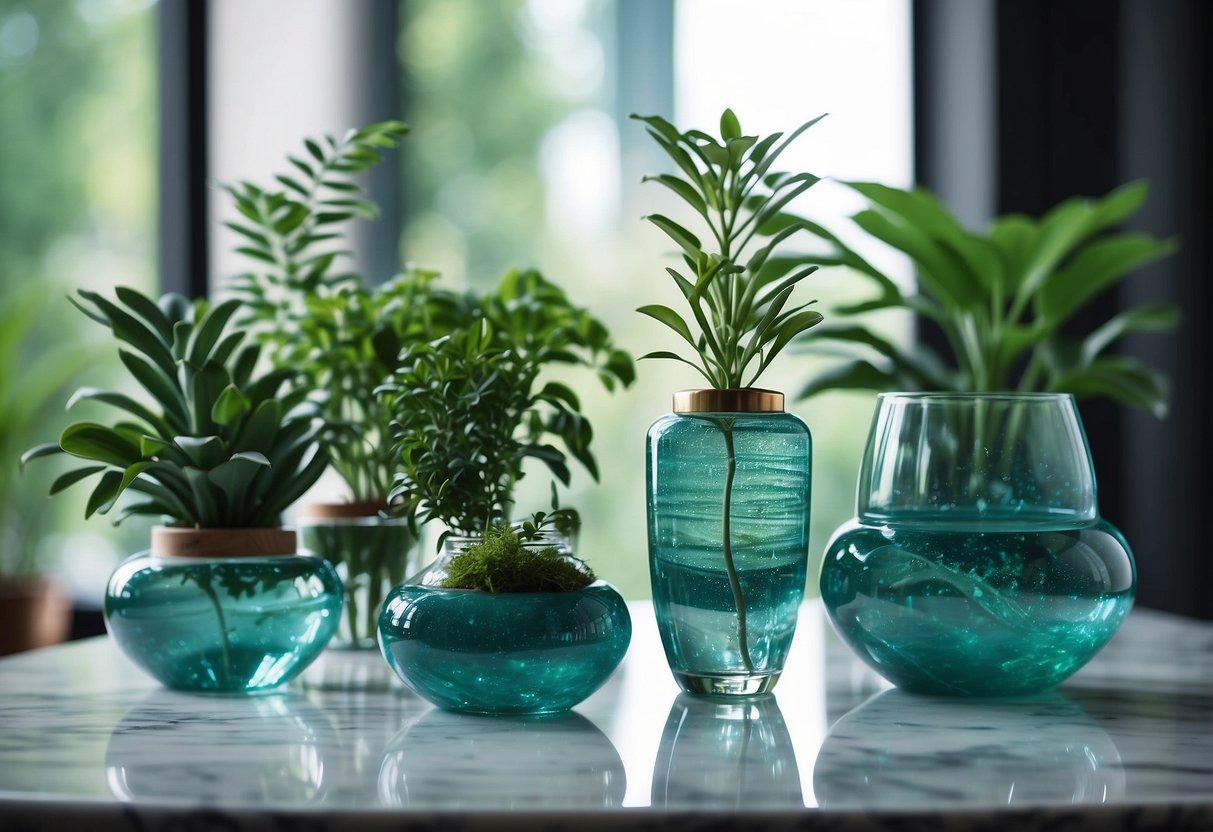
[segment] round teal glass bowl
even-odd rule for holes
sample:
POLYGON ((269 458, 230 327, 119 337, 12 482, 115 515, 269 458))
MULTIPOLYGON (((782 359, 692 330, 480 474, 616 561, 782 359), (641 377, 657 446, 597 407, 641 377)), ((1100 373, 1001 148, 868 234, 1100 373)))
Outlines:
POLYGON ((292 680, 319 655, 336 631, 342 607, 343 586, 333 567, 322 558, 300 555, 199 558, 161 555, 143 552, 122 562, 108 581, 104 610, 108 633, 131 660, 167 687, 192 692, 247 693, 270 690, 292 680))
POLYGON ((836 630, 857 655, 892 683, 908 691, 936 695, 997 697, 1037 693, 1059 684, 1085 664, 1112 638, 1133 604, 1136 580, 1133 557, 1121 533, 1098 515, 1094 475, 1085 438, 1072 396, 1059 394, 881 394, 860 476, 857 518, 838 529, 827 547, 820 580, 821 596, 836 630))
POLYGON ((598 581, 578 591, 547 593, 490 593, 406 583, 389 594, 379 621, 380 646, 390 667, 412 690, 442 709, 485 714, 539 714, 566 711, 585 699, 602 685, 622 660, 631 639, 631 622, 625 601, 610 584, 598 581))

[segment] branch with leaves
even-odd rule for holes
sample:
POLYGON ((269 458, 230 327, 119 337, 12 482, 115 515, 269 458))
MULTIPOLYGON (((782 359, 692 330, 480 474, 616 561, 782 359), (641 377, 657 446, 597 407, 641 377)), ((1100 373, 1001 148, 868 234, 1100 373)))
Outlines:
POLYGON ((814 301, 789 306, 795 286, 817 269, 806 256, 782 254, 781 248, 796 232, 812 229, 806 221, 788 217, 782 210, 820 180, 810 173, 773 172, 773 165, 790 144, 822 117, 807 122, 786 136, 779 132, 762 138, 744 135, 732 110, 722 113, 719 140, 698 129, 683 133, 661 117, 633 115, 673 160, 683 175, 667 174, 645 177, 664 185, 680 197, 700 219, 711 241, 707 246, 690 229, 661 214, 646 217, 680 248, 686 270, 666 269, 687 302, 698 331, 698 335, 677 311, 660 304, 641 306, 638 311, 665 324, 691 346, 695 356, 690 359, 670 351, 652 352, 642 357, 678 360, 696 369, 715 388, 753 387, 770 363, 795 338, 822 321, 822 315, 809 309, 814 301))
POLYGON ((326 423, 324 438, 335 471, 346 482, 355 501, 383 502, 391 489, 397 465, 390 433, 392 398, 374 392, 395 369, 403 347, 415 341, 428 341, 450 327, 462 304, 458 296, 431 287, 438 273, 415 268, 373 287, 355 272, 337 270, 338 258, 350 253, 343 248, 345 222, 357 218, 374 219, 379 211, 354 177, 382 160, 381 150, 395 148, 408 127, 393 120, 350 131, 340 139, 304 140, 305 154, 287 157, 293 174, 276 176, 279 189, 268 190, 248 182, 226 187, 242 219, 225 224, 244 239, 237 251, 254 261, 254 269, 235 278, 233 288, 248 302, 254 332, 268 347, 275 366, 296 371, 321 405, 326 423))
POLYGON ((967 230, 931 193, 919 187, 909 191, 872 183, 849 183, 873 205, 852 218, 867 234, 909 256, 917 268, 917 290, 909 293, 822 226, 806 224, 831 250, 814 257, 819 264, 844 266, 873 284, 879 293, 873 299, 839 308, 840 315, 856 315, 886 309, 903 309, 939 327, 948 348, 944 355, 922 344, 906 349, 861 324, 816 330, 809 349, 817 351, 840 345, 854 357, 813 380, 799 393, 802 399, 832 389, 1070 392, 1076 396, 1104 396, 1163 416, 1168 394, 1166 377, 1133 358, 1113 354, 1110 349, 1127 334, 1174 328, 1180 312, 1170 303, 1149 303, 1126 309, 1084 333, 1077 330, 1076 317, 1103 293, 1141 266, 1174 252, 1176 243, 1146 234, 1113 230, 1139 210, 1147 195, 1147 184, 1141 181, 1120 188, 1099 199, 1070 198, 1038 219, 1016 214, 995 218, 984 235, 967 230))
POLYGON ((392 497, 402 499, 405 510, 415 509, 420 523, 436 519, 458 534, 478 535, 511 519, 514 490, 524 475, 523 461, 536 458, 566 487, 572 479, 567 457, 573 457, 597 480, 598 469, 590 447, 593 435, 589 420, 581 414, 579 397, 566 385, 553 379, 538 387, 540 373, 565 364, 593 369, 606 389, 630 385, 635 377, 630 356, 614 346, 605 327, 585 310, 572 305, 562 291, 535 271, 507 273, 496 291, 473 303, 465 325, 430 343, 416 343, 405 349, 397 372, 383 390, 394 398, 397 416, 393 424, 401 468, 392 497))

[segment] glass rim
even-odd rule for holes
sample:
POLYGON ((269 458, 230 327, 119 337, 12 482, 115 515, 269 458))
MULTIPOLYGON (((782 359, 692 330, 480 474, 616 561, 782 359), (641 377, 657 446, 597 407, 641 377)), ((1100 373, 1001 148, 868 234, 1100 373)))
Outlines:
POLYGON ((879 401, 900 401, 929 403, 934 402, 997 401, 1016 402, 1039 402, 1074 401, 1074 394, 1062 392, 983 391, 979 392, 934 391, 927 392, 880 392, 876 394, 879 401))

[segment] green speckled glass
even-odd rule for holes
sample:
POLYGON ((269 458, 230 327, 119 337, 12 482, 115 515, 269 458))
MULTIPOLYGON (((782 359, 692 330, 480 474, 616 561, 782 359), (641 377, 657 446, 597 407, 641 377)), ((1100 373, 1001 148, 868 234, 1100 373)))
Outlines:
POLYGON ((1054 687, 1092 658, 1111 638, 1132 606, 1136 582, 1132 555, 1121 533, 1098 516, 1095 481, 1085 436, 1072 396, 1063 394, 881 394, 860 475, 857 518, 840 528, 828 545, 821 576, 822 597, 836 630, 859 656, 893 683, 911 692, 982 697, 1029 694, 1054 687))
POLYGON ((345 589, 344 610, 337 632, 330 644, 330 648, 372 650, 377 648, 377 629, 380 612, 386 595, 416 569, 417 540, 404 518, 367 517, 321 518, 299 517, 298 530, 301 549, 324 558, 334 565, 345 589))
POLYGON ((483 714, 537 714, 563 712, 584 700, 604 683, 624 657, 631 639, 631 620, 624 600, 610 584, 598 580, 580 591, 544 593, 493 593, 440 587, 452 554, 475 541, 467 538, 447 538, 443 557, 389 594, 379 621, 379 638, 384 657, 397 675, 419 695, 444 709, 483 714))
POLYGON ((770 691, 782 671, 793 636, 806 581, 812 439, 803 421, 784 412, 668 414, 653 424, 647 435, 647 505, 650 569, 654 608, 668 663, 680 687, 691 694, 746 695, 770 691))
POLYGON ((336 630, 342 605, 342 585, 333 567, 321 558, 306 556, 238 557, 207 559, 155 556, 144 552, 121 563, 110 579, 104 603, 107 630, 128 657, 167 687, 190 691, 225 693, 265 691, 291 680, 319 655, 336 630))

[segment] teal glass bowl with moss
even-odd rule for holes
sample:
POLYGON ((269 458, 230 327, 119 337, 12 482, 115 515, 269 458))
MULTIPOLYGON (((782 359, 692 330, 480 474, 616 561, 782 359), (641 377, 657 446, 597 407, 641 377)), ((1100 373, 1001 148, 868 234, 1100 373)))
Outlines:
POLYGON ((333 567, 322 558, 296 554, 295 532, 278 529, 191 529, 153 528, 151 550, 132 557, 120 564, 109 580, 104 605, 107 630, 125 654, 141 668, 169 688, 208 693, 250 693, 271 690, 293 679, 317 658, 336 631, 342 608, 343 585, 333 567))
POLYGON ((985 697, 1031 694, 1058 685, 1093 657, 1113 636, 1133 604, 1136 581, 1133 557, 1121 533, 1098 515, 1095 479, 1085 435, 1073 398, 1066 394, 1019 394, 881 393, 859 478, 857 517, 837 531, 827 547, 820 580, 822 598, 837 632, 862 659, 901 689, 928 694, 985 697))
MULTIPOLYGON (((442 587, 450 559, 480 538, 447 537, 440 558, 389 594, 380 617, 379 640, 385 659, 401 680, 420 696, 446 710, 497 715, 558 713, 572 708, 598 689, 618 666, 630 643, 632 628, 626 602, 613 587, 601 580, 572 592, 544 592, 496 593, 442 587)), ((553 544, 549 541, 523 545, 545 548, 553 544)))
POLYGON ((674 412, 653 423, 646 443, 648 543, 653 604, 667 661, 679 686, 689 693, 717 695, 751 695, 771 691, 782 672, 793 637, 806 583, 811 475, 811 436, 804 422, 783 410, 784 396, 776 391, 747 388, 682 391, 674 396, 674 412))

